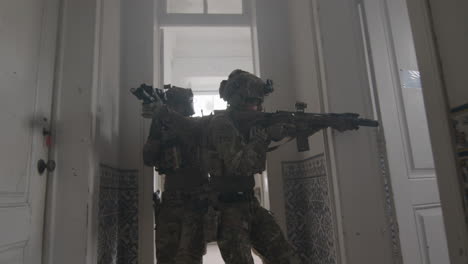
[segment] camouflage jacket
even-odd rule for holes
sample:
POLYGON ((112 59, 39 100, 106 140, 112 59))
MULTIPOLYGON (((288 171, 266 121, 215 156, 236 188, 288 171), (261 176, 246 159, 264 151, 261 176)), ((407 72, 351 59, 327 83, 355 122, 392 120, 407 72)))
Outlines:
POLYGON ((266 154, 270 141, 264 137, 241 132, 236 122, 232 117, 231 110, 227 110, 222 112, 215 114, 210 121, 206 130, 206 156, 204 159, 208 168, 213 189, 219 192, 234 192, 251 191, 255 185, 254 176, 255 173, 260 173, 265 170, 266 154))
POLYGON ((143 150, 143 159, 146 166, 154 166, 159 173, 166 175, 164 187, 165 191, 191 191, 199 188, 208 182, 208 174, 202 165, 202 128, 206 126, 207 118, 194 118, 184 117, 170 110, 166 109, 153 117, 149 136, 143 150))

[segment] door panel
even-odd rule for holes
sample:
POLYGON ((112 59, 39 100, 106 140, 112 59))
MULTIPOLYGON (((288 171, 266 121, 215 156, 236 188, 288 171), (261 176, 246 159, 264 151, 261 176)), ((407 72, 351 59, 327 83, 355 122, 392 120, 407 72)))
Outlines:
POLYGON ((37 57, 39 50, 40 28, 42 12, 38 12, 33 10, 43 10, 43 1, 29 1, 32 3, 24 3, 27 1, 3 1, 0 10, 0 16, 2 20, 2 40, 0 44, 0 56, 2 60, 0 64, 0 70, 2 81, 1 99, 2 110, 0 114, 0 122, 9 126, 2 126, 2 137, 0 137, 0 146, 3 152, 0 164, 3 174, 0 180, 0 194, 3 198, 7 198, 12 202, 24 202, 26 198, 26 189, 28 182, 28 172, 32 138, 32 131, 29 127, 29 122, 34 112, 36 88, 34 88, 37 68, 37 57), (24 16, 19 16, 20 12, 24 12, 24 16))
MULTIPOLYGON (((404 114, 405 121, 404 126, 406 127, 405 132, 406 141, 409 142, 408 147, 408 162, 411 166, 411 170, 418 170, 417 172, 411 173, 411 178, 425 177, 422 170, 429 170, 431 177, 434 177, 434 164, 428 130, 424 104, 422 94, 422 90, 420 84, 418 71, 409 71, 414 73, 413 80, 417 78, 420 87, 404 87, 408 84, 402 84, 401 89, 404 110, 404 114)), ((400 77, 405 78, 403 72, 410 72, 402 69, 400 77)))
POLYGON ((421 251, 425 253, 422 255, 423 263, 442 263, 448 263, 449 255, 446 241, 439 238, 446 237, 444 227, 442 211, 440 206, 423 206, 415 209, 415 215, 417 220, 418 234, 418 238, 420 242, 421 251))
POLYGON ((431 263, 444 264, 449 264, 446 236, 444 230, 439 194, 427 124, 426 112, 424 107, 423 94, 423 89, 421 85, 410 24, 405 0, 364 0, 365 18, 366 23, 363 27, 363 31, 367 33, 369 42, 371 63, 373 67, 369 70, 375 77, 375 88, 379 105, 382 125, 385 134, 387 155, 398 223, 402 255, 404 263, 413 264, 427 264, 431 263))
POLYGON ((49 129, 53 80, 58 11, 58 0, 8 0, 0 2, 0 79, 2 87, 0 91, 0 104, 3 108, 0 112, 0 123, 3 124, 0 140, 0 165, 2 169, 0 177, 0 263, 41 263, 45 190, 47 174, 39 175, 36 164, 39 159, 48 160, 48 152, 43 131, 49 129))
POLYGON ((0 228, 2 236, 0 238, 0 245, 13 244, 24 242, 28 239, 28 233, 30 218, 28 208, 21 206, 15 207, 11 207, 1 208, 0 213, 2 224, 0 228))
POLYGON ((20 264, 24 263, 24 256, 22 247, 11 247, 13 248, 8 248, 1 252, 0 257, 0 263, 16 264, 20 264))
POLYGON ((429 178, 425 179, 421 179, 413 180, 408 181, 410 185, 409 191, 411 204, 415 205, 428 204, 433 204, 440 203, 440 201, 437 183, 434 179, 429 178))

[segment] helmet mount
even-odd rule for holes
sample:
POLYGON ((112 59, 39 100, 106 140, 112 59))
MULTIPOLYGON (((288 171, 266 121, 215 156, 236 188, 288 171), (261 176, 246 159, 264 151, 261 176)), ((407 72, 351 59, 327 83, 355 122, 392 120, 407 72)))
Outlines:
POLYGON ((221 98, 228 102, 230 106, 234 106, 235 107, 248 104, 250 105, 255 104, 260 106, 263 102, 264 97, 268 95, 273 92, 273 84, 271 80, 264 81, 258 77, 252 74, 242 70, 237 69, 233 71, 229 76, 227 80, 223 80, 220 85, 219 91, 221 98))

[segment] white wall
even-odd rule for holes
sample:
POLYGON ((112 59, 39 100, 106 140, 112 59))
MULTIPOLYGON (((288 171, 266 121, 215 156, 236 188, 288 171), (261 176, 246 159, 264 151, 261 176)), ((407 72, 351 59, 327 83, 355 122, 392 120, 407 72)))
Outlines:
POLYGON ((121 60, 120 113, 120 146, 119 169, 139 169, 139 183, 138 187, 139 195, 139 213, 138 217, 139 235, 139 263, 152 263, 154 259, 154 240, 153 229, 154 225, 152 204, 153 182, 153 174, 152 169, 143 165, 141 152, 149 130, 149 120, 144 120, 141 116, 141 103, 129 92, 130 88, 138 86, 142 83, 153 84, 154 78, 153 74, 158 71, 153 69, 154 63, 153 49, 155 13, 154 0, 142 0, 140 1, 122 1, 122 10, 121 60))
MULTIPOLYGON (((318 113, 323 111, 320 89, 321 85, 319 64, 317 50, 317 45, 315 40, 312 17, 312 9, 310 0, 298 0, 296 1, 289 1, 289 10, 291 37, 291 54, 292 64, 291 69, 292 73, 292 85, 296 92, 296 100, 307 103, 308 107, 305 111, 318 113)), ((310 151, 302 152, 302 158, 310 157, 325 152, 323 133, 321 130, 320 132, 309 138, 310 151)))
POLYGON ((86 263, 86 257, 89 252, 88 243, 89 230, 87 224, 93 197, 92 183, 97 174, 97 169, 94 163, 96 140, 94 136, 96 115, 94 109, 95 91, 93 87, 95 34, 96 0, 85 0, 81 1, 62 1, 62 12, 57 64, 54 126, 55 144, 53 158, 57 163, 57 167, 53 177, 49 177, 47 214, 45 263, 74 263, 79 264, 86 263))
POLYGON ((46 235, 47 244, 45 258, 45 263, 95 263, 97 259, 97 230, 98 226, 99 168, 100 163, 115 167, 119 167, 120 134, 119 119, 120 91, 120 1, 110 0, 89 0, 85 1, 64 1, 62 8, 62 22, 59 41, 59 56, 57 65, 54 127, 55 143, 54 155, 57 162, 57 169, 49 184, 46 235))
POLYGON ((121 80, 121 111, 120 117, 121 145, 120 168, 142 169, 142 165, 141 150, 146 138, 143 137, 143 120, 140 115, 141 111, 141 102, 136 99, 128 90, 133 87, 138 87, 141 83, 152 84, 153 80, 153 24, 154 20, 153 13, 153 0, 146 0, 137 2, 123 1, 122 6, 122 30, 121 45, 122 57, 121 80))
POLYGON ((128 90, 144 82, 152 85, 153 77, 153 0, 137 2, 106 0, 86 0, 84 1, 64 1, 58 64, 55 127, 55 158, 57 162, 56 177, 51 178, 47 221, 47 235, 48 245, 45 263, 93 263, 97 261, 97 250, 98 174, 99 164, 103 163, 119 169, 138 169, 140 178, 139 253, 139 263, 151 263, 154 257, 153 252, 152 171, 142 167, 141 148, 145 139, 149 124, 140 117, 140 104, 128 90))
POLYGON ((96 57, 96 62, 97 70, 95 80, 98 87, 97 95, 97 125, 99 157, 101 163, 117 168, 119 164, 120 122, 119 116, 120 112, 120 50, 121 26, 120 28, 121 10, 121 0, 101 0, 100 15, 100 21, 98 21, 98 35, 96 57))
MULTIPOLYGON (((333 132, 329 140, 330 148, 337 188, 335 189, 340 207, 337 213, 343 229, 339 236, 343 238, 343 244, 342 253, 347 263, 392 263, 391 237, 388 228, 385 208, 384 184, 379 159, 377 134, 374 129, 363 128, 358 131, 347 132, 343 133, 333 132)), ((365 117, 374 117, 373 111, 361 28, 357 3, 353 1, 327 0, 317 0, 317 20, 319 24, 321 49, 323 57, 323 65, 327 111, 332 112, 353 112, 358 113, 365 117)))
POLYGON ((99 237, 98 238, 99 226, 99 207, 100 187, 102 171, 98 171, 101 163, 114 168, 118 168, 119 163, 120 139, 119 121, 120 105, 120 38, 121 29, 120 25, 121 13, 121 0, 97 0, 96 17, 95 47, 94 54, 94 75, 93 79, 95 88, 93 94, 94 131, 95 145, 96 150, 93 161, 96 173, 91 182, 89 190, 91 202, 89 206, 88 227, 88 242, 87 257, 88 263, 95 263, 98 257, 99 237))
MULTIPOLYGON (((265 103, 266 111, 285 110, 294 110, 295 98, 295 92, 292 81, 291 74, 291 68, 289 22, 289 17, 286 11, 288 7, 288 2, 280 0, 257 0, 255 3, 255 9, 256 23, 254 27, 259 48, 258 53, 260 73, 260 77, 273 79, 274 83, 275 92, 266 98, 265 103)), ((283 184, 281 162, 285 160, 297 160, 297 152, 295 142, 290 142, 274 152, 268 154, 267 165, 270 199, 270 210, 273 212, 281 227, 285 230, 285 213, 283 184)))
POLYGON ((468 16, 466 15, 468 11, 468 2, 455 0, 439 1, 430 0, 431 11, 438 48, 441 61, 445 84, 450 107, 456 107, 468 103, 468 75, 465 70, 468 68, 468 27, 468 16))
MULTIPOLYGON (((430 10, 430 14, 432 18, 432 24, 436 42, 445 92, 445 97, 447 101, 448 107, 453 108, 468 103, 468 26, 468 2, 453 0, 439 1, 429 0, 430 10)), ((436 132, 433 136, 434 153, 436 160, 436 169, 444 172, 439 180, 440 193, 444 213, 447 217, 444 218, 446 225, 450 255, 452 263, 465 263, 468 258, 468 236, 466 230, 466 216, 468 212, 461 213, 462 201, 462 194, 456 188, 455 183, 460 183, 459 176, 447 169, 455 160, 450 161, 439 156, 452 157, 443 150, 447 147, 438 145, 434 141, 438 141, 436 132)), ((451 133, 452 138, 446 138, 448 142, 454 142, 453 137, 453 130, 448 129, 451 133)), ((429 123, 434 122, 434 115, 428 115, 429 123)))

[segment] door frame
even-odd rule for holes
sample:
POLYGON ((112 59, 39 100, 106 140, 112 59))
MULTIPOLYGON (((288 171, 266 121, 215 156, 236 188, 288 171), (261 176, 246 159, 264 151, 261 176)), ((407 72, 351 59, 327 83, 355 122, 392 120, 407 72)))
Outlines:
POLYGON ((58 34, 56 40, 56 51, 52 108, 51 128, 53 147, 50 152, 49 158, 57 161, 57 166, 54 172, 49 175, 47 186, 47 195, 44 230, 43 263, 96 263, 96 245, 97 199, 95 190, 99 172, 97 164, 96 143, 96 114, 97 109, 95 77, 96 71, 96 35, 100 26, 98 23, 101 0, 86 0, 82 1, 56 0, 60 2, 58 25, 58 34))
POLYGON ((429 2, 425 0, 407 0, 408 10, 413 33, 418 63, 421 74, 421 79, 424 90, 423 94, 431 141, 443 214, 451 263, 466 263, 468 259, 468 246, 467 227, 465 221, 465 213, 463 209, 463 202, 454 143, 454 135, 449 117, 449 107, 444 80, 444 75, 441 68, 440 55, 435 38, 429 2))
MULTIPOLYGON (((426 247, 426 243, 430 243, 426 237, 424 219, 429 210, 442 218, 441 206, 437 183, 436 172, 434 168, 417 168, 413 159, 411 138, 409 137, 407 117, 405 111, 404 96, 399 69, 416 69, 416 61, 411 60, 410 66, 406 63, 402 62, 401 53, 401 46, 397 45, 399 36, 394 30, 399 30, 395 23, 395 11, 392 11, 391 0, 362 0, 364 25, 369 45, 368 51, 371 62, 374 65, 371 70, 375 80, 374 89, 384 131, 382 135, 382 154, 387 158, 389 189, 388 194, 393 201, 389 222, 392 226, 392 244, 395 257, 399 257, 405 263, 425 263, 429 261, 430 254, 426 247), (416 252, 412 246, 419 247, 416 252), (406 68, 400 64, 406 64, 406 68)), ((400 7, 406 8, 406 0, 402 0, 400 7)), ((446 246, 446 238, 444 233, 442 238, 446 246)), ((429 131, 428 127, 423 129, 429 131)), ((442 223, 441 228, 445 229, 442 223)))
MULTIPOLYGON (((468 241, 462 197, 457 168, 453 135, 449 118, 449 108, 440 65, 440 59, 433 33, 431 16, 427 0, 407 0, 408 9, 419 67, 422 76, 421 80, 424 87, 424 101, 428 118, 428 125, 433 152, 444 220, 451 263, 466 263, 468 259, 467 255, 468 249, 468 241)), ((336 221, 339 245, 339 254, 341 258, 341 263, 349 262, 347 258, 343 225, 343 221, 340 216, 342 208, 337 176, 337 167, 334 150, 333 134, 328 130, 325 137, 327 159, 329 160, 329 169, 332 173, 334 193, 334 203, 338 216, 336 221)), ((314 18, 312 27, 316 32, 320 67, 322 83, 321 87, 323 109, 328 110, 328 100, 323 62, 323 53, 321 49, 320 34, 317 8, 317 0, 311 0, 314 18)))

